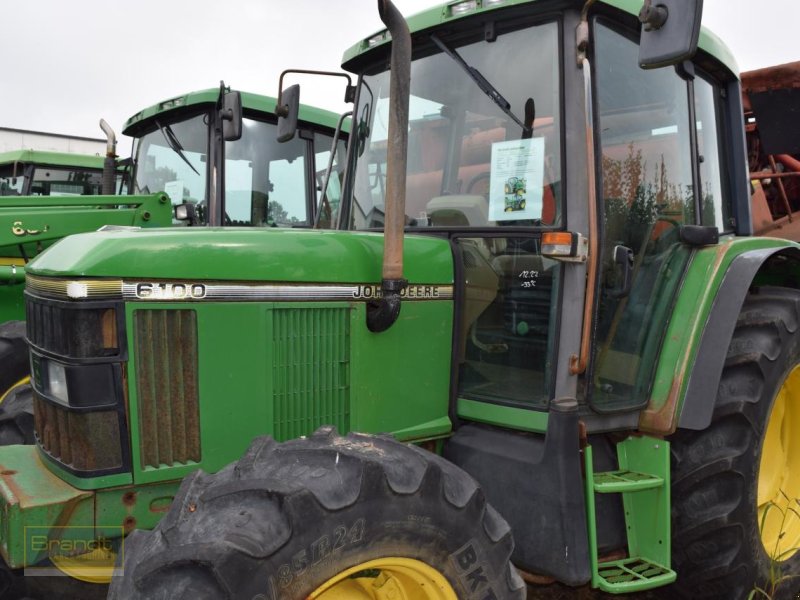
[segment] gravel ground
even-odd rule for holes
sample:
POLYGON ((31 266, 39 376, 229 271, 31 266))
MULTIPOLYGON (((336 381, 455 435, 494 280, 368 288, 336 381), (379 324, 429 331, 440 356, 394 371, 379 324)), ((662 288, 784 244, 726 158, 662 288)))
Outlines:
POLYGON ((607 594, 594 590, 587 586, 580 588, 574 588, 558 584, 553 584, 545 586, 536 586, 528 584, 528 589, 527 600, 607 600, 625 598, 625 600, 656 600, 657 596, 648 592, 637 594, 631 594, 623 596, 607 594))

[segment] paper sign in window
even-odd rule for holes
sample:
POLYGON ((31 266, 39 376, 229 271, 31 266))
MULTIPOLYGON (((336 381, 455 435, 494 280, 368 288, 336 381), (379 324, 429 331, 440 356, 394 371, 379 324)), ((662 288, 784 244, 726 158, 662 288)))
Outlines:
POLYGON ((172 205, 182 204, 184 199, 184 185, 182 180, 175 180, 164 183, 164 191, 170 198, 172 205))
POLYGON ((489 194, 489 218, 493 221, 503 221, 541 219, 543 206, 544 138, 535 138, 500 142, 492 144, 491 165, 491 174, 489 194))

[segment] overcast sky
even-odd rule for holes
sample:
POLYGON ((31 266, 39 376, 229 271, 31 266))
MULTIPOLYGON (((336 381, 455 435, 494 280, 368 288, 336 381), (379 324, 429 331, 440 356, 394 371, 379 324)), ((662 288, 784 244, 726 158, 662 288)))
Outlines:
MULTIPOLYGON (((382 28, 374 0, 137 0, 123 3, 118 0, 29 0, 3 3, 0 52, 5 64, 0 100, 0 126, 91 137, 103 137, 96 122, 103 116, 119 134, 127 117, 162 100, 194 90, 218 86, 221 78, 232 88, 275 96, 280 72, 284 67, 338 70, 343 49, 382 28)), ((800 47, 797 43, 800 12, 799 0, 705 0, 704 24, 728 43, 743 70, 800 60, 800 47)), ((326 88, 316 79, 302 81, 301 101, 340 111, 341 84, 326 88)), ((394 0, 400 11, 407 16, 436 4, 433 0, 394 0)), ((118 148, 119 155, 130 155, 130 145, 118 148)))

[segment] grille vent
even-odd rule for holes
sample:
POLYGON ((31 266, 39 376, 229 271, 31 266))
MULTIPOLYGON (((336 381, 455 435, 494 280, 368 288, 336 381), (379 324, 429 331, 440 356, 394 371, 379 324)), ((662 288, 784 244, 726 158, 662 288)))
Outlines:
POLYGON ((194 310, 156 310, 138 310, 134 312, 136 377, 140 438, 140 457, 142 466, 161 467, 201 460, 198 388, 198 360, 196 315, 194 310))
POLYGON ((319 308, 279 308, 274 311, 273 343, 274 347, 273 373, 274 437, 280 441, 307 435, 323 424, 335 425, 341 433, 348 431, 350 426, 349 343, 349 308, 319 308))

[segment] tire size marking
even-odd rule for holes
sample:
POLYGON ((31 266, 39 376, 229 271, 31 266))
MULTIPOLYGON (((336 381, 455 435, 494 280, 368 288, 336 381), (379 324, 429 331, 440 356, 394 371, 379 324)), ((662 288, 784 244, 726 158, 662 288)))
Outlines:
MULTIPOLYGON (((343 548, 357 544, 364 540, 366 522, 363 518, 358 520, 349 528, 344 525, 339 525, 335 527, 331 535, 323 535, 306 547, 301 549, 291 557, 291 562, 283 564, 277 569, 277 577, 270 576, 270 583, 271 598, 277 600, 283 597, 286 590, 309 570, 325 562, 343 548)), ((292 597, 291 593, 286 597, 292 597)))
POLYGON ((497 600, 497 596, 493 590, 488 579, 489 575, 482 565, 486 563, 476 549, 477 545, 471 540, 450 555, 450 559, 455 568, 461 583, 469 595, 468 599, 485 600, 497 600))

